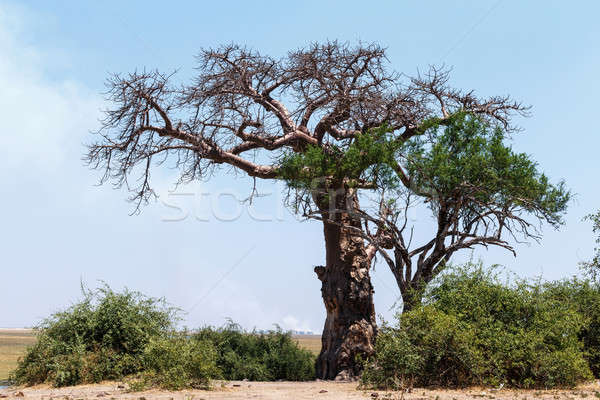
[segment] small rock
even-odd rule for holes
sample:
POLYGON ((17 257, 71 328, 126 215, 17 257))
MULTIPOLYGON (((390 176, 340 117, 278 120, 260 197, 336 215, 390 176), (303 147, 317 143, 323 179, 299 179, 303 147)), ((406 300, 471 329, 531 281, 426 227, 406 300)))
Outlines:
POLYGON ((373 392, 372 394, 371 392, 371 397, 373 398, 377 398, 379 397, 379 393, 373 392))
POLYGON ((323 389, 318 392, 320 393, 327 393, 328 391, 323 389))
POLYGON ((341 371, 335 378, 334 380, 337 381, 347 381, 351 380, 352 377, 350 375, 348 371, 341 371))
POLYGON ((24 397, 24 393, 21 391, 17 392, 13 395, 16 397, 24 397))
POLYGON ((1 394, 0 393, 0 398, 7 398, 8 396, 9 395, 1 394))
POLYGON ((144 397, 139 397, 138 400, 146 400, 146 398, 144 397))
POLYGON ((117 387, 117 389, 125 389, 126 388, 125 385, 119 384, 117 387))

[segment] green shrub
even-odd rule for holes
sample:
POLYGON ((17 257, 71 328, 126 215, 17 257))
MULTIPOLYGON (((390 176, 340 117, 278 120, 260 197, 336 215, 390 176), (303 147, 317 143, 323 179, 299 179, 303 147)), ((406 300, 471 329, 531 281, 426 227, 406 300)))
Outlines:
POLYGON ((220 377, 220 371, 216 365, 217 353, 212 343, 201 340, 189 340, 184 333, 170 338, 159 338, 151 340, 144 352, 144 371, 142 379, 147 381, 148 386, 157 386, 171 390, 179 390, 187 387, 200 388, 207 388, 211 378, 220 377))
POLYGON ((222 329, 204 328, 193 336, 194 340, 209 341, 216 347, 218 355, 217 364, 225 379, 234 380, 245 379, 259 381, 270 381, 277 380, 302 381, 314 379, 315 373, 315 357, 310 351, 299 348, 298 344, 292 339, 290 334, 277 330, 262 334, 254 332, 245 332, 237 325, 231 323, 222 329))
POLYGON ((581 314, 585 320, 585 323, 579 334, 580 339, 583 343, 586 358, 593 373, 596 378, 600 378, 600 287, 598 283, 587 280, 574 279, 548 283, 544 285, 544 291, 545 295, 552 298, 556 301, 562 303, 567 303, 581 314))
POLYGON ((37 327, 37 342, 27 350, 11 377, 15 383, 25 385, 50 383, 57 387, 110 380, 128 379, 132 390, 159 386, 166 389, 175 390, 186 388, 206 388, 214 378, 261 380, 308 380, 314 378, 314 356, 309 351, 300 349, 291 336, 278 330, 263 334, 245 332, 233 323, 222 329, 205 328, 196 333, 176 332, 177 310, 169 306, 162 300, 149 298, 139 293, 127 291, 116 293, 106 286, 94 291, 84 290, 84 299, 66 310, 53 314, 37 327))
POLYGON ((417 379, 421 372, 425 367, 425 356, 421 354, 416 346, 409 338, 405 330, 395 329, 385 325, 380 330, 377 338, 376 347, 376 359, 371 359, 364 371, 361 377, 361 382, 363 386, 378 388, 391 388, 397 390, 414 386, 417 379))
POLYGON ((455 316, 443 313, 431 306, 422 306, 402 316, 401 327, 393 328, 384 326, 378 336, 376 344, 376 357, 366 367, 362 377, 362 384, 371 387, 381 387, 398 389, 414 386, 463 386, 472 384, 478 380, 482 363, 482 354, 475 344, 476 340, 473 330, 455 316))
POLYGON ((503 282, 491 271, 472 265, 467 268, 455 269, 444 275, 428 290, 422 306, 400 316, 396 328, 384 327, 377 339, 375 356, 366 363, 362 384, 371 387, 400 387, 408 385, 428 386, 432 385, 455 386, 504 384, 514 387, 531 388, 567 387, 592 378, 580 336, 588 321, 571 302, 563 301, 556 295, 550 295, 549 288, 541 283, 528 284, 520 281, 512 285, 503 282))
POLYGON ((176 310, 170 307, 162 300, 147 297, 139 293, 126 290, 121 293, 116 293, 106 286, 94 291, 83 290, 84 299, 66 310, 54 314, 45 320, 36 328, 37 340, 36 344, 29 348, 13 373, 12 378, 16 383, 30 385, 47 382, 57 386, 62 386, 118 379, 144 370, 143 357, 147 345, 153 338, 166 337, 173 330, 176 319, 176 310))

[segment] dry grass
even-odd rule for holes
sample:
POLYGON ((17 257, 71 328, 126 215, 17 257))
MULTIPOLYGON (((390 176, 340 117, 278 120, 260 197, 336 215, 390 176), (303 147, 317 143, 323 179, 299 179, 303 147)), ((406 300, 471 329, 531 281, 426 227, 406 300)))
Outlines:
POLYGON ((35 338, 31 330, 0 329, 0 381, 7 380, 10 371, 15 368, 18 358, 23 355, 26 348, 35 342, 35 338))
POLYGON ((321 335, 293 335, 293 338, 296 340, 300 347, 304 348, 312 352, 316 355, 320 354, 321 346, 321 335))

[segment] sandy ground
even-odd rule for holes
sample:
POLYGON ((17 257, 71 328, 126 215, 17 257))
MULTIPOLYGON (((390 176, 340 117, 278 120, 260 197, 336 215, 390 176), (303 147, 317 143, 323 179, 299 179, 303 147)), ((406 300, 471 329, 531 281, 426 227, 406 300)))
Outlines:
POLYGON ((413 389, 411 393, 357 390, 357 383, 342 383, 315 381, 302 383, 292 382, 238 382, 216 383, 214 389, 209 391, 188 391, 172 392, 155 390, 142 392, 130 393, 116 383, 77 386, 57 389, 46 386, 39 386, 31 388, 9 388, 0 390, 0 398, 18 398, 48 400, 73 400, 84 399, 105 400, 120 399, 143 400, 182 400, 243 399, 287 400, 320 399, 327 400, 340 399, 389 399, 418 400, 466 400, 507 399, 530 400, 580 399, 597 400, 600 396, 600 383, 596 382, 569 390, 549 390, 545 391, 531 390, 500 390, 476 388, 456 390, 413 389))

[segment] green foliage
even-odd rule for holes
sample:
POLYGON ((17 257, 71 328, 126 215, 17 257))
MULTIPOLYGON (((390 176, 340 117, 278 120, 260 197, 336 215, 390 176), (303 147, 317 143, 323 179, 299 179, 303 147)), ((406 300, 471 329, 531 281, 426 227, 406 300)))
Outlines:
POLYGON ((302 381, 314 379, 315 369, 314 371, 315 360, 314 356, 310 351, 299 348, 298 344, 292 339, 290 334, 277 330, 264 334, 254 333, 246 333, 237 325, 231 323, 222 329, 207 328, 203 329, 193 336, 193 340, 209 341, 216 347, 218 355, 217 364, 225 379, 236 380, 246 379, 261 381, 283 380, 294 381, 302 381))
MULTIPOLYGON (((563 181, 556 185, 550 183, 548 177, 538 170, 537 164, 527 154, 515 152, 507 142, 509 138, 502 128, 493 126, 475 115, 464 112, 458 112, 445 119, 433 118, 422 122, 417 134, 408 139, 403 139, 386 126, 380 127, 358 135, 348 145, 340 146, 333 144, 327 147, 309 146, 303 153, 288 153, 281 158, 279 165, 279 175, 292 189, 313 189, 325 181, 335 189, 343 184, 361 188, 409 191, 414 194, 428 199, 432 207, 442 199, 460 203, 465 211, 461 217, 468 219, 469 213, 480 211, 481 207, 515 210, 529 213, 556 226, 562 223, 562 217, 570 197, 570 192, 566 190, 563 181), (398 173, 400 166, 409 180, 408 187, 402 182, 398 173)), ((390 200, 397 201, 398 196, 394 195, 390 200)))
POLYGON ((351 186, 356 185, 359 180, 367 181, 391 186, 397 184, 393 169, 389 166, 394 163, 395 155, 400 146, 399 142, 392 140, 388 127, 382 127, 357 136, 348 146, 342 147, 333 145, 326 151, 320 146, 309 146, 303 153, 288 153, 281 158, 278 171, 280 178, 285 180, 290 187, 308 189, 313 188, 321 179, 327 179, 337 183, 345 181, 351 186))
POLYGON ((597 247, 594 250, 594 254, 591 260, 584 262, 580 263, 580 266, 583 271, 595 281, 598 281, 598 276, 600 269, 600 210, 595 214, 586 215, 585 220, 591 221, 593 225, 592 227, 594 233, 599 234, 596 240, 597 247))
MULTIPOLYGON (((434 120, 424 132, 407 143, 402 152, 405 159, 402 163, 408 172, 414 192, 436 198, 456 198, 463 196, 472 204, 494 204, 499 207, 518 208, 545 219, 553 225, 561 224, 561 216, 570 198, 570 194, 565 188, 562 182, 557 185, 551 184, 546 176, 538 170, 537 165, 527 154, 514 152, 507 142, 507 133, 499 127, 493 127, 478 117, 465 113, 458 113, 442 123, 434 120)), ((469 209, 469 205, 465 203, 464 208, 469 209)))
POLYGON ((207 388, 211 378, 220 377, 221 373, 216 364, 217 358, 217 351, 211 342, 200 340, 189 340, 185 334, 179 334, 169 338, 158 338, 152 339, 146 348, 143 355, 144 365, 144 372, 141 376, 142 380, 146 382, 147 386, 157 386, 171 390, 180 390, 188 387, 199 388, 207 388))
POLYGON ((14 372, 12 377, 17 383, 30 385, 45 382, 49 382, 59 386, 96 382, 107 379, 118 379, 143 369, 142 357, 146 347, 152 338, 163 336, 173 329, 176 316, 176 310, 167 306, 164 301, 146 297, 139 293, 126 290, 122 293, 116 293, 106 286, 95 291, 84 291, 84 299, 66 310, 54 314, 43 322, 36 328, 38 340, 27 352, 14 372))
POLYGON ((472 376, 482 356, 472 345, 474 340, 473 332, 465 329, 456 317, 445 314, 429 306, 420 307, 403 315, 401 327, 384 326, 377 337, 376 346, 376 356, 367 363, 361 379, 365 387, 401 389, 414 386, 441 385, 464 386, 472 383, 472 376))
POLYGON ((266 334, 246 333, 233 323, 222 329, 205 328, 196 333, 174 331, 178 311, 170 307, 162 300, 149 298, 139 293, 127 291, 116 293, 106 286, 94 291, 85 291, 83 300, 43 321, 37 328, 37 343, 29 348, 10 378, 17 384, 30 385, 41 383, 50 383, 57 387, 87 383, 95 383, 105 380, 128 379, 131 390, 140 390, 152 387, 159 387, 171 390, 208 387, 211 379, 290 380, 306 380, 314 378, 314 354, 300 348, 290 335, 277 330, 266 334))
POLYGON ((440 278, 436 285, 427 292, 425 304, 399 317, 399 325, 393 328, 384 326, 377 340, 375 357, 367 362, 362 385, 377 387, 401 387, 407 385, 432 385, 455 386, 504 384, 514 387, 530 388, 535 387, 544 388, 570 386, 592 378, 581 336, 588 327, 588 319, 581 314, 573 302, 562 301, 549 287, 540 283, 529 284, 521 282, 511 285, 502 282, 491 270, 471 266, 466 269, 456 269, 440 278))
POLYGON ((585 324, 579 335, 584 347, 585 356, 593 373, 596 378, 600 378, 600 287, 598 282, 592 282, 574 278, 569 280, 548 283, 544 285, 545 295, 552 298, 556 302, 564 304, 568 304, 575 309, 582 315, 585 320, 585 324))

